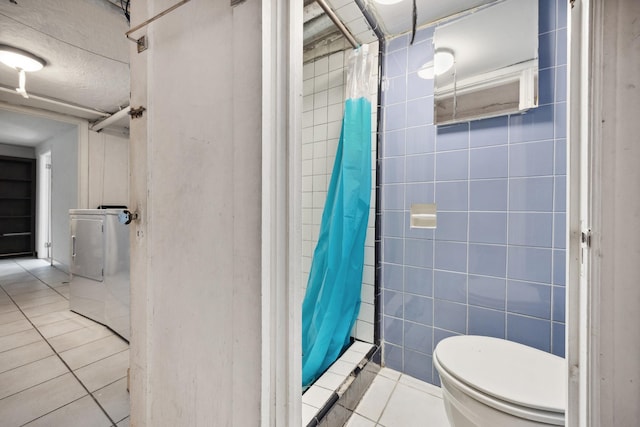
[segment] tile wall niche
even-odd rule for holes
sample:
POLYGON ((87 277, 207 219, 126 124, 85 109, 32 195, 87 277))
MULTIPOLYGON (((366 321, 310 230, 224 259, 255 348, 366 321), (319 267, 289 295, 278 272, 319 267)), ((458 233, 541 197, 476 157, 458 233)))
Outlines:
MULTIPOLYGON (((303 243, 302 266, 303 275, 302 279, 303 295, 307 284, 313 252, 317 243, 322 215, 340 133, 345 99, 346 67, 350 50, 341 38, 330 46, 320 45, 315 51, 305 52, 305 63, 303 69, 303 117, 302 140, 302 227, 303 243), (325 54, 336 50, 335 43, 339 43, 342 50, 329 54, 325 54)), ((370 343, 374 343, 374 251, 375 225, 374 221, 375 199, 377 96, 377 42, 369 45, 369 50, 374 57, 371 90, 372 116, 372 194, 369 223, 365 245, 365 262, 362 287, 360 312, 352 333, 353 338, 370 343)))
POLYGON ((383 303, 381 317, 384 363, 389 367, 434 384, 440 383, 431 362, 433 350, 440 339, 457 334, 489 335, 519 342, 563 356, 565 339, 566 141, 566 88, 567 2, 560 0, 539 0, 539 107, 523 113, 437 127, 433 125, 433 81, 420 79, 415 72, 433 56, 432 27, 419 30, 411 47, 407 35, 389 41, 386 50, 383 100, 384 116, 381 205, 382 226, 381 281, 383 303), (436 203, 438 211, 437 230, 410 229, 409 210, 412 203, 436 203))

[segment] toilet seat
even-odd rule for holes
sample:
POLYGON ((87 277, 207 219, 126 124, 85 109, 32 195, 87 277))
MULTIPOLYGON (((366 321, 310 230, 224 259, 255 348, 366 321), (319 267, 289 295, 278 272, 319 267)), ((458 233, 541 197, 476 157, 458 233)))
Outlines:
POLYGON ((440 342, 433 354, 433 361, 442 379, 448 381, 473 398, 500 411, 522 418, 552 424, 563 425, 566 403, 566 369, 564 359, 520 344, 496 338, 476 336, 460 336, 448 338, 440 342))

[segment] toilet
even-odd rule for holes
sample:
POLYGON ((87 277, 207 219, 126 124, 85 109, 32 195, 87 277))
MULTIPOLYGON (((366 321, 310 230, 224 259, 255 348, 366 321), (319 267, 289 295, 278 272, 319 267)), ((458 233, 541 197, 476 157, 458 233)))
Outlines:
POLYGON ((440 341, 433 353, 433 363, 439 373, 446 412, 452 427, 478 427, 564 425, 567 396, 567 371, 565 359, 521 344, 496 338, 480 336, 454 336, 440 341))

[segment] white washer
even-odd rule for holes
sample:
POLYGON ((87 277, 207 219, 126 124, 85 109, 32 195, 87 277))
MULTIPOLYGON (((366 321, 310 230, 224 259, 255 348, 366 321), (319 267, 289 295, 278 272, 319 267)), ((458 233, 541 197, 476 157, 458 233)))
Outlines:
POLYGON ((129 226, 120 223, 117 219, 122 209, 70 209, 71 264, 70 269, 72 277, 70 287, 70 309, 75 312, 107 326, 126 340, 130 340, 130 302, 129 251, 129 226))

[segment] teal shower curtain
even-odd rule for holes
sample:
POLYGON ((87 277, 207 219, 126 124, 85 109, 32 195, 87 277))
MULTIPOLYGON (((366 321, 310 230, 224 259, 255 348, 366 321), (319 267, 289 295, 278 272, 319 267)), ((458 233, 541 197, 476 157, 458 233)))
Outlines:
POLYGON ((320 376, 339 356, 350 340, 350 334, 359 311, 364 257, 364 249, 371 198, 371 105, 370 101, 371 59, 368 53, 368 46, 364 44, 350 54, 347 72, 347 97, 339 142, 322 217, 318 242, 313 255, 312 263, 302 310, 303 386, 307 386, 320 376))

